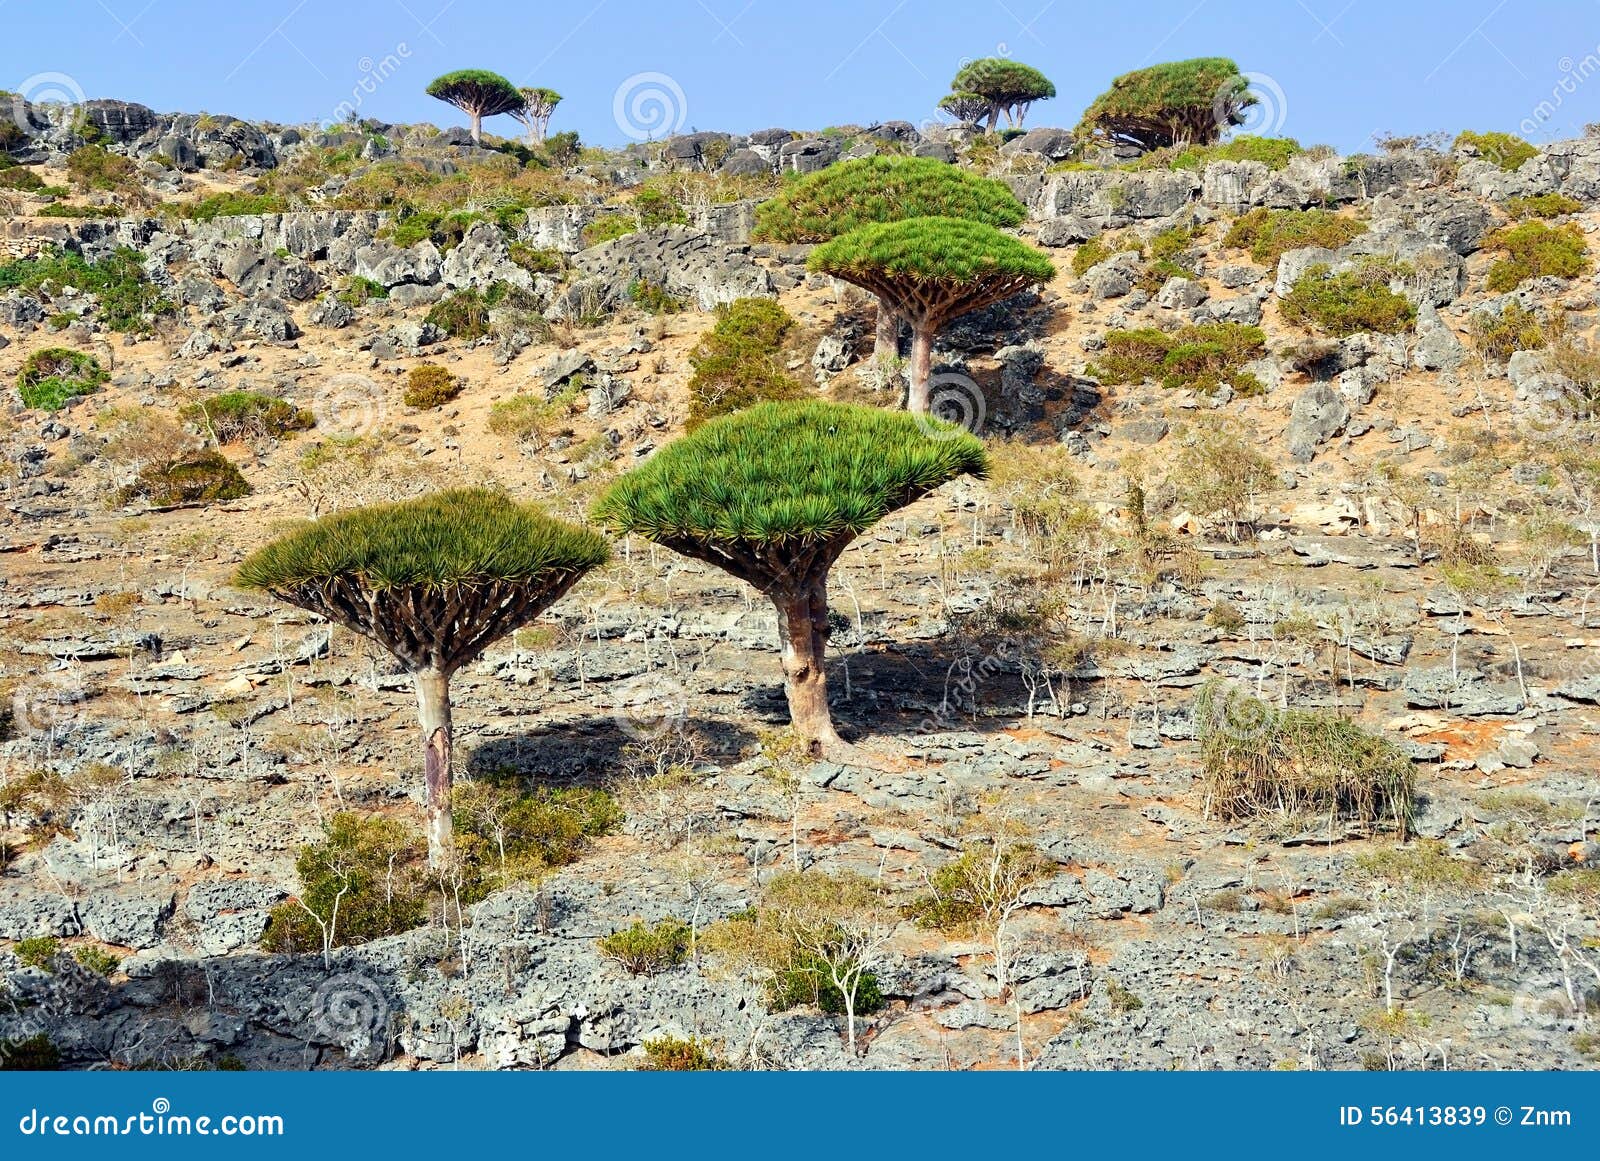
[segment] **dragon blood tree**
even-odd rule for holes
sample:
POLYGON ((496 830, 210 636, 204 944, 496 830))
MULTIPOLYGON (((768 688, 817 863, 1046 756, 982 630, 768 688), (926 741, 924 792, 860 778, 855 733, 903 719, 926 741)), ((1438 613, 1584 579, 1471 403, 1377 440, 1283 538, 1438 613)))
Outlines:
MULTIPOLYGON (((795 244, 824 242, 864 226, 909 218, 939 216, 969 219, 997 227, 1016 226, 1026 219, 1026 209, 1005 184, 933 158, 874 156, 837 163, 786 185, 780 194, 758 206, 754 239, 795 244)), ((880 299, 874 360, 881 369, 896 354, 899 320, 892 307, 880 299)))
POLYGON ((518 88, 503 76, 489 70, 465 69, 443 75, 430 82, 425 91, 428 95, 459 108, 468 115, 471 139, 476 144, 481 144, 482 122, 485 117, 518 112, 525 108, 525 98, 518 88))
POLYGON ((960 475, 984 476, 988 466, 981 442, 958 427, 876 408, 815 401, 763 403, 707 422, 614 483, 595 505, 593 518, 620 534, 635 533, 680 553, 717 566, 762 592, 776 607, 787 698, 794 728, 818 750, 844 751, 828 706, 824 660, 829 631, 826 583, 830 568, 852 541, 885 517, 960 475))
POLYGON ((808 268, 860 285, 910 322, 913 338, 907 409, 924 415, 928 410, 932 341, 943 327, 959 316, 1003 300, 1031 286, 1050 281, 1056 273, 1051 261, 1041 252, 985 223, 950 217, 921 217, 860 228, 816 248, 808 260, 808 268))
POLYGON ((452 732, 449 687, 451 676, 495 641, 539 616, 590 570, 608 561, 610 549, 600 535, 557 520, 488 489, 457 489, 402 502, 351 509, 313 521, 254 552, 240 565, 233 582, 321 615, 377 642, 395 656, 413 677, 423 735, 430 866, 441 869, 452 861, 452 732))
POLYGON ((1115 77, 1111 86, 1088 107, 1076 132, 1081 138, 1131 144, 1148 151, 1186 143, 1204 146, 1218 141, 1226 130, 1245 123, 1245 111, 1259 103, 1235 62, 1226 58, 1198 58, 1154 65, 1115 77))

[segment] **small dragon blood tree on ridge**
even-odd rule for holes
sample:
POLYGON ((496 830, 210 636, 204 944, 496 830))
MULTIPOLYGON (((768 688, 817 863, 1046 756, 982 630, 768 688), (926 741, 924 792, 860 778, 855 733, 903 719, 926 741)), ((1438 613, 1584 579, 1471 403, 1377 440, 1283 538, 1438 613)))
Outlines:
POLYGON ((1003 300, 1031 286, 1052 280, 1056 272, 1047 255, 984 223, 950 217, 924 217, 862 227, 816 248, 808 260, 808 268, 854 283, 871 292, 912 325, 913 337, 907 408, 920 414, 929 411, 929 381, 933 338, 948 323, 959 316, 1003 300))
POLYGON ((444 868, 453 860, 450 678, 496 640, 535 619, 587 572, 609 560, 609 547, 600 535, 555 519, 489 489, 457 489, 398 503, 373 505, 332 514, 279 538, 247 557, 233 582, 321 615, 377 642, 397 658, 414 679, 424 746, 430 867, 444 868))
POLYGON ((614 483, 595 505, 593 518, 620 534, 632 533, 723 569, 766 595, 776 607, 788 703, 794 728, 822 753, 848 754, 834 726, 828 704, 824 662, 829 631, 826 583, 829 569, 851 542, 884 518, 958 476, 986 474, 987 459, 981 442, 963 430, 933 419, 855 405, 806 401, 765 403, 709 421, 614 483))
MULTIPOLYGON (((797 244, 820 243, 867 225, 920 217, 940 216, 969 219, 998 227, 1016 226, 1026 220, 1026 209, 1005 184, 937 159, 878 155, 838 163, 787 184, 778 195, 758 206, 754 239, 797 244)), ((892 308, 880 301, 874 359, 881 370, 896 354, 899 320, 892 308)))

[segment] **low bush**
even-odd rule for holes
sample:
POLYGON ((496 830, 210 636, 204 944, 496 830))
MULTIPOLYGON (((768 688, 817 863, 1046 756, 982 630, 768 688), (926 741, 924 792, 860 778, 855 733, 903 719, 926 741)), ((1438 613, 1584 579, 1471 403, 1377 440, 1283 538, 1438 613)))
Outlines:
POLYGON ((287 199, 279 194, 226 191, 198 198, 174 207, 178 216, 192 221, 209 222, 221 217, 274 214, 287 213, 291 207, 287 199))
POLYGON ((116 501, 121 505, 140 499, 153 507, 169 507, 181 505, 203 505, 234 500, 249 495, 253 490, 235 465, 217 450, 199 451, 176 461, 152 464, 143 469, 133 483, 119 490, 116 501))
POLYGON ((1505 209, 1516 219, 1539 218, 1547 219, 1583 212, 1583 203, 1572 197, 1563 193, 1552 191, 1543 194, 1515 197, 1508 199, 1505 209))
POLYGON ((1546 276, 1573 278, 1586 275, 1592 267, 1584 234, 1573 222, 1553 227, 1540 220, 1531 220, 1493 233, 1485 241, 1485 247, 1504 251, 1507 256, 1491 265, 1487 278, 1487 290, 1498 293, 1512 290, 1528 279, 1546 276))
POLYGON ((1251 520, 1256 497, 1271 485, 1276 476, 1273 462, 1257 450, 1255 434, 1229 422, 1203 422, 1187 435, 1172 465, 1171 482, 1181 503, 1194 515, 1221 523, 1228 539, 1237 540, 1242 526, 1251 520))
POLYGON ((602 216, 584 228, 582 238, 586 247, 596 246, 636 232, 641 228, 637 218, 627 213, 616 213, 602 216))
MULTIPOLYGON (((787 962, 777 970, 767 984, 767 999, 770 1010, 779 1012, 803 1005, 813 1005, 829 1015, 840 1015, 846 1012, 846 997, 840 988, 832 982, 826 962, 816 954, 797 949, 787 962)), ((861 975, 855 998, 855 1009, 858 1016, 871 1014, 882 1009, 886 1003, 875 973, 868 971, 861 975)))
POLYGON ((425 410, 438 408, 460 396, 466 383, 444 367, 434 364, 422 364, 410 369, 402 401, 408 406, 425 410))
POLYGON ((454 803, 454 826, 457 842, 457 855, 467 887, 463 888, 463 899, 475 899, 506 883, 537 878, 549 868, 567 865, 581 857, 595 838, 617 831, 625 817, 615 798, 605 791, 583 788, 540 788, 530 792, 522 790, 514 781, 476 780, 457 788, 454 803))
POLYGON ((472 225, 483 218, 477 211, 460 210, 445 212, 421 210, 404 217, 389 230, 389 238, 396 246, 407 248, 429 240, 442 252, 448 252, 461 242, 472 225))
POLYGON ((536 450, 544 446, 557 434, 571 435, 571 428, 567 424, 580 397, 581 377, 574 376, 577 381, 552 399, 532 394, 521 394, 496 402, 491 406, 488 425, 490 432, 536 450))
POLYGON ((1273 138, 1245 134, 1228 141, 1210 145, 1187 144, 1155 150, 1117 168, 1129 170, 1167 169, 1176 170, 1202 170, 1213 162, 1253 161, 1264 164, 1274 171, 1284 169, 1293 157, 1307 151, 1293 138, 1273 138))
POLYGON ((1091 268, 1122 252, 1143 253, 1143 245, 1138 238, 1130 233, 1114 235, 1101 234, 1082 243, 1074 253, 1071 266, 1075 277, 1082 277, 1091 268))
POLYGON ((96 358, 90 354, 68 348, 45 348, 35 352, 27 359, 18 375, 17 384, 20 397, 25 407, 59 411, 69 400, 96 392, 109 377, 96 358))
POLYGON ((1547 341, 1544 328, 1535 313, 1525 309, 1515 302, 1508 302, 1498 316, 1485 312, 1477 312, 1471 318, 1471 331, 1475 348, 1485 358, 1495 362, 1506 362, 1515 352, 1545 347, 1547 341))
POLYGON ((1234 221, 1223 241, 1225 246, 1248 249, 1254 261, 1273 264, 1288 250, 1310 247, 1338 249, 1367 231, 1365 223, 1324 210, 1272 210, 1257 207, 1234 221))
POLYGON ((453 339, 474 340, 488 335, 491 331, 489 308, 482 292, 475 289, 465 289, 439 301, 429 309, 424 321, 437 327, 453 339))
POLYGON ((127 333, 148 331, 153 318, 173 309, 143 271, 143 255, 129 248, 120 248, 92 264, 72 251, 52 250, 33 258, 0 263, 0 291, 13 288, 53 295, 68 287, 93 294, 99 303, 101 320, 109 330, 127 333))
POLYGON ((102 976, 108 976, 114 973, 120 965, 121 959, 97 945, 87 944, 73 948, 73 957, 77 963, 89 971, 102 976))
POLYGON ((655 315, 680 313, 684 309, 683 304, 661 285, 645 280, 636 280, 628 287, 628 297, 634 304, 647 313, 655 315))
POLYGON ((46 183, 35 173, 26 167, 17 166, 10 168, 0 168, 0 189, 6 189, 28 193, 38 192, 46 188, 46 183))
POLYGON ((1410 758, 1386 739, 1366 732, 1349 719, 1327 713, 1270 706, 1238 689, 1212 681, 1202 687, 1196 701, 1194 717, 1201 748, 1202 780, 1207 813, 1228 821, 1267 815, 1323 814, 1331 821, 1352 820, 1369 827, 1391 825, 1406 839, 1415 807, 1415 773, 1410 758))
POLYGON ((20 962, 26 966, 49 971, 61 950, 60 940, 49 936, 37 936, 18 941, 12 948, 12 952, 20 962))
POLYGON ((710 1045, 698 1038, 693 1037, 686 1039, 670 1036, 644 1041, 641 1046, 645 1054, 646 1062, 641 1069, 649 1071, 699 1071, 722 1070, 730 1067, 716 1056, 710 1045))
POLYGON ((565 271, 567 263, 564 256, 560 251, 533 247, 525 243, 514 241, 508 245, 509 258, 518 266, 534 274, 559 275, 565 271))
POLYGON ((296 408, 284 399, 252 391, 231 391, 187 405, 180 410, 181 417, 206 429, 217 443, 224 444, 259 438, 281 438, 295 432, 308 430, 315 425, 315 416, 309 411, 296 408))
POLYGON ((597 946, 602 955, 615 961, 633 975, 654 975, 685 962, 689 954, 691 929, 679 920, 667 918, 649 927, 639 921, 627 928, 616 931, 598 941, 597 946))
POLYGON ((61 1058, 59 1050, 46 1033, 39 1033, 5 1044, 5 1050, 0 1052, 0 1071, 55 1071, 61 1068, 61 1058))
POLYGON ((1171 334, 1152 328, 1109 331, 1103 352, 1088 372, 1109 385, 1158 380, 1169 388, 1189 388, 1209 394, 1226 382, 1240 395, 1253 395, 1265 390, 1257 377, 1242 369, 1244 364, 1265 355, 1265 335, 1258 327, 1234 323, 1215 323, 1186 326, 1171 334))
POLYGON ((1527 161, 1537 155, 1537 149, 1527 141, 1514 135, 1502 132, 1486 132, 1462 131, 1455 140, 1453 148, 1459 150, 1469 147, 1475 149, 1479 157, 1490 162, 1507 171, 1516 171, 1527 161))
POLYGON ((75 188, 104 191, 112 191, 127 188, 134 179, 135 165, 129 158, 111 152, 101 145, 87 145, 75 150, 68 156, 66 168, 69 180, 75 188))
POLYGON ((352 274, 335 294, 336 299, 345 305, 356 309, 372 301, 384 300, 390 296, 388 288, 376 280, 352 274))
POLYGON ((781 348, 796 322, 774 299, 742 298, 717 308, 715 325, 704 334, 688 358, 693 371, 688 387, 690 397, 688 425, 691 430, 713 417, 740 410, 760 402, 803 398, 807 390, 785 372, 781 348))
POLYGON ((1334 273, 1328 265, 1319 263, 1308 268, 1281 301, 1280 312, 1285 321, 1318 329, 1326 334, 1341 337, 1360 332, 1395 334, 1414 330, 1417 310, 1406 297, 1390 289, 1391 280, 1411 274, 1410 267, 1381 258, 1366 258, 1348 270, 1334 273))
POLYGON ((303 848, 295 860, 300 889, 296 897, 274 907, 261 943, 265 951, 299 953, 357 944, 421 926, 429 916, 432 890, 426 868, 426 843, 421 833, 393 819, 339 813, 328 821, 324 838, 303 848))

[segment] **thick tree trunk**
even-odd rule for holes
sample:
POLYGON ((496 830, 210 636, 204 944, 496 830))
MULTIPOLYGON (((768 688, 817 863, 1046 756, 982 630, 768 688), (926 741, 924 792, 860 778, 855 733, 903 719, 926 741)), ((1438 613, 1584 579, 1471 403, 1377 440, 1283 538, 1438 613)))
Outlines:
POLYGON ((423 737, 427 804, 427 828, 430 869, 439 870, 447 868, 454 860, 452 809, 452 730, 448 675, 435 668, 413 673, 423 737))
POLYGON ((824 747, 843 745, 834 727, 829 710, 824 662, 829 631, 825 570, 792 586, 773 591, 770 596, 777 610, 787 698, 793 727, 804 739, 824 747))
POLYGON ((475 111, 469 111, 470 125, 470 134, 474 144, 481 144, 481 129, 482 119, 481 114, 475 111))
POLYGON ((914 324, 909 373, 907 411, 925 415, 930 409, 930 397, 931 355, 933 332, 930 327, 914 324))
POLYGON ((899 354, 899 334, 901 319, 896 311, 880 298, 878 304, 876 324, 874 355, 874 362, 881 383, 892 361, 897 359, 899 354))
POLYGON ((987 122, 987 132, 992 134, 996 131, 1001 111, 1000 106, 996 105, 991 105, 987 122))

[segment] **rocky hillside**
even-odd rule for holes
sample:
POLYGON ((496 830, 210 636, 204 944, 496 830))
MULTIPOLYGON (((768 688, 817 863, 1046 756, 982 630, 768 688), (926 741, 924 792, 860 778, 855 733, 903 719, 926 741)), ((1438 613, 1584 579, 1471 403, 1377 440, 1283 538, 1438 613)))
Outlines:
POLYGON ((418 125, 322 132, 93 102, 77 110, 33 109, 0 177, 0 624, 0 1056, 80 1066, 635 1068, 673 1042, 744 1068, 1582 1068, 1597 1062, 1600 686, 1598 356, 1593 231, 1600 222, 1600 138, 1550 144, 1513 167, 1463 148, 1165 164, 1065 162, 1067 134, 1039 129, 1006 143, 898 124, 807 133, 697 134, 613 154, 588 149, 550 163, 418 125), (1030 211, 1019 233, 1057 261, 1054 283, 956 322, 935 346, 936 404, 989 442, 993 478, 951 484, 863 536, 832 572, 834 715, 877 763, 844 767, 788 754, 773 611, 730 577, 639 541, 456 680, 456 742, 470 776, 610 794, 626 817, 473 904, 425 907, 420 927, 354 945, 283 952, 268 927, 308 891, 302 853, 347 813, 418 825, 421 783, 409 680, 363 639, 228 584, 243 555, 298 519, 454 484, 491 483, 580 519, 598 488, 682 432, 693 349, 721 303, 774 296, 796 320, 781 356, 820 397, 896 406, 873 367, 871 301, 805 269, 806 248, 751 241, 755 205, 789 174, 876 152, 916 153, 1002 176, 1030 211), (875 956, 860 1056, 850 1056, 826 990, 780 1002, 738 941, 765 884, 789 868, 861 872, 904 907, 875 956), (1029 853, 1014 891, 941 910, 953 865, 1005 849, 1029 853), (691 925, 695 947, 645 967, 599 947, 609 933, 667 919, 691 925), (424 364, 449 372, 443 401, 406 395, 424 364), (1411 790, 1373 803, 1375 772, 1411 790))

